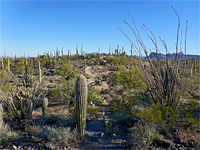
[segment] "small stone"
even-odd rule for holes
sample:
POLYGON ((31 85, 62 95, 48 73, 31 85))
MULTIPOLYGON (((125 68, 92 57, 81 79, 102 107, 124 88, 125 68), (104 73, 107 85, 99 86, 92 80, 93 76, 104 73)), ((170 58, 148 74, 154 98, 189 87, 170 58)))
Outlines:
POLYGON ((17 149, 17 146, 13 145, 13 148, 16 149, 17 149))
POLYGON ((189 146, 191 146, 191 148, 194 144, 194 142, 190 140, 191 141, 188 141, 189 146))
POLYGON ((103 131, 101 134, 101 137, 105 136, 104 135, 103 131))

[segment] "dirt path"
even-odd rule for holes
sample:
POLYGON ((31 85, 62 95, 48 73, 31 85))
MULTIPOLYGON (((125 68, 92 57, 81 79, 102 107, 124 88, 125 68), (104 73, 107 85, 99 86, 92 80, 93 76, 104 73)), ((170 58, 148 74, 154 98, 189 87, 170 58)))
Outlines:
MULTIPOLYGON (((91 149, 116 149, 114 150, 121 149, 125 149, 125 137, 121 135, 114 134, 110 136, 108 136, 108 132, 106 130, 106 125, 104 120, 103 119, 103 111, 105 115, 105 119, 110 122, 109 123, 113 121, 112 114, 112 112, 110 110, 110 103, 108 102, 106 102, 101 105, 96 107, 99 108, 101 111, 95 116, 98 116, 94 119, 90 120, 88 120, 86 124, 85 139, 82 144, 78 145, 80 146, 75 149, 82 149, 80 150, 91 149)), ((88 66, 86 69, 86 73, 92 78, 88 79, 88 84, 90 84, 94 82, 97 77, 103 77, 101 76, 107 77, 111 71, 105 69, 104 66, 88 66)), ((107 81, 102 81, 102 85, 100 86, 95 86, 95 88, 101 90, 101 89, 105 89, 105 90, 109 88, 107 81)), ((112 127, 109 129, 112 130, 112 127)))
POLYGON ((125 144, 125 137, 123 136, 118 135, 114 134, 112 136, 108 136, 106 131, 106 127, 105 122, 103 119, 103 112, 104 110, 106 120, 111 121, 112 121, 112 115, 109 109, 111 105, 107 104, 103 104, 102 106, 98 106, 101 110, 98 114, 99 117, 96 118, 91 120, 87 121, 86 125, 85 138, 83 142, 83 143, 80 144, 78 148, 75 148, 78 150, 95 149, 114 149, 116 150, 121 149, 125 149, 126 145, 125 144))
MULTIPOLYGON (((105 69, 101 66, 87 66, 85 72, 92 78, 88 79, 88 85, 95 82, 95 79, 98 77, 103 77, 101 76, 107 77, 108 77, 108 76, 111 71, 107 70, 103 70, 105 69), (95 72, 95 70, 98 70, 98 72, 95 72)), ((100 90, 104 89, 105 90, 109 88, 108 83, 107 85, 107 81, 103 81, 102 79, 102 85, 98 86, 95 86, 96 89, 100 90)))

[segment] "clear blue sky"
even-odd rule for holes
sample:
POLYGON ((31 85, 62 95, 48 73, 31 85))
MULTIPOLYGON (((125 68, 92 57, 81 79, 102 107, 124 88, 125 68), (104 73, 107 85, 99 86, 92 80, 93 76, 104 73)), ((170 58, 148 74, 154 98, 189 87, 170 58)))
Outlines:
MULTIPOLYGON (((175 48, 177 25, 177 18, 170 6, 173 5, 180 17, 182 22, 183 30, 185 30, 185 22, 187 19, 189 23, 188 27, 187 48, 188 53, 193 54, 200 54, 200 45, 199 28, 200 24, 199 21, 200 1, 133 1, 55 1, 22 1, 18 0, 12 1, 0 0, 0 14, 1 20, 0 25, 0 33, 1 37, 0 44, 0 55, 4 55, 5 50, 8 55, 13 56, 16 54, 18 56, 23 56, 25 51, 26 56, 35 56, 39 53, 41 54, 45 51, 53 52, 58 47, 59 49, 64 48, 64 52, 66 55, 69 48, 74 53, 77 44, 80 50, 82 43, 85 52, 97 52, 99 47, 101 48, 101 52, 108 52, 109 44, 113 50, 119 45, 124 46, 126 51, 130 54, 130 45, 126 38, 121 34, 117 28, 120 27, 132 37, 132 33, 122 21, 126 18, 131 22, 128 12, 132 14, 139 29, 148 47, 153 48, 152 44, 149 41, 144 31, 141 27, 143 23, 152 30, 156 37, 160 36, 166 40, 170 52, 175 52, 175 48)), ((164 50, 161 44, 159 44, 162 53, 164 50)), ((156 40, 160 43, 159 39, 156 40)))

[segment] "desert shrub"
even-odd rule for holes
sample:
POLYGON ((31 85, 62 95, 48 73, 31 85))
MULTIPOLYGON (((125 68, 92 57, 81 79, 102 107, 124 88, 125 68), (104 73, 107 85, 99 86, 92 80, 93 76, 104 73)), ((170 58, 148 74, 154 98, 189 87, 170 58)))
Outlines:
POLYGON ((71 131, 70 127, 66 127, 62 126, 58 127, 52 126, 47 126, 35 125, 31 125, 33 126, 29 126, 29 127, 26 131, 28 135, 37 137, 38 138, 39 138, 46 142, 45 143, 46 148, 53 149, 61 148, 62 149, 66 148, 70 148, 74 147, 77 141, 76 136, 77 138, 76 130, 72 131, 71 131))
POLYGON ((88 104, 91 104, 91 102, 96 105, 96 104, 100 104, 105 100, 100 96, 100 92, 95 89, 94 86, 90 86, 88 89, 88 104))
POLYGON ((28 66, 28 71, 27 72, 32 75, 36 73, 36 70, 30 66, 28 66))
POLYGON ((133 60, 130 58, 122 56, 117 57, 109 56, 107 59, 107 63, 117 65, 129 65, 133 64, 133 60))
POLYGON ((141 107, 143 106, 143 102, 144 98, 140 93, 136 94, 133 94, 125 93, 121 96, 115 96, 110 103, 111 110, 117 112, 121 112, 125 114, 130 114, 128 115, 132 114, 136 115, 136 114, 138 110, 136 107, 137 105, 137 107, 141 106, 141 107))
POLYGON ((47 97, 49 100, 49 102, 54 102, 52 101, 56 102, 54 101, 59 101, 63 99, 64 99, 63 94, 61 90, 61 89, 56 88, 51 90, 50 90, 47 95, 47 97))
POLYGON ((3 70, 1 70, 0 73, 0 84, 4 84, 8 82, 11 76, 10 75, 7 71, 3 70))
POLYGON ((71 131, 69 127, 62 127, 56 128, 50 127, 46 127, 43 131, 42 136, 44 136, 44 137, 47 142, 45 143, 46 147, 51 148, 49 149, 64 148, 73 148, 74 145, 76 140, 76 135, 75 131, 73 132, 71 131))
POLYGON ((112 74, 109 79, 108 83, 114 85, 122 85, 125 90, 132 89, 146 89, 146 85, 143 81, 141 72, 135 67, 133 65, 131 70, 129 70, 122 66, 120 66, 118 71, 112 74))
POLYGON ((2 125, 4 126, 0 126, 0 145, 5 145, 11 142, 18 141, 16 140, 20 139, 20 137, 19 132, 17 132, 13 130, 12 130, 6 125, 2 125))
POLYGON ((63 64, 56 69, 57 70, 57 74, 63 76, 65 78, 69 78, 73 77, 74 74, 73 70, 73 66, 72 68, 71 64, 67 63, 65 63, 63 64))
POLYGON ((15 67, 14 69, 14 73, 17 74, 23 74, 25 71, 25 66, 24 62, 18 62, 15 67))
POLYGON ((47 126, 62 127, 69 126, 73 127, 75 123, 75 119, 74 121, 75 118, 72 118, 64 119, 58 116, 53 115, 47 116, 42 116, 44 115, 40 116, 39 116, 35 119, 32 121, 34 122, 36 126, 47 126))
POLYGON ((91 54, 86 54, 86 59, 99 58, 100 58, 100 54, 98 53, 89 53, 91 54))
POLYGON ((26 133, 31 136, 39 137, 41 134, 43 129, 42 128, 40 125, 32 125, 28 126, 28 128, 26 129, 26 133))
POLYGON ((95 80, 95 85, 100 86, 102 85, 102 80, 98 79, 95 80))
MULTIPOLYGON (((74 97, 74 86, 69 86, 71 85, 67 84, 65 86, 61 88, 57 88, 53 89, 48 92, 47 97, 48 98, 50 103, 53 102, 58 102, 62 103, 69 104, 70 102, 74 97)), ((69 81, 68 83, 70 83, 69 81)))
POLYGON ((176 125, 177 122, 176 122, 180 112, 178 110, 180 109, 175 110, 168 105, 168 100, 167 98, 162 100, 164 101, 161 103, 155 103, 157 104, 152 103, 151 107, 144 107, 146 108, 142 111, 141 111, 138 113, 139 117, 143 118, 148 124, 152 124, 156 123, 156 124, 161 126, 170 125, 176 125))
POLYGON ((65 92, 67 96, 67 98, 71 99, 75 97, 75 95, 74 91, 75 85, 76 77, 73 78, 69 80, 66 80, 65 84, 63 81, 64 84, 62 88, 63 90, 63 92, 65 92))
POLYGON ((137 143, 137 145, 143 146, 144 149, 144 147, 148 148, 148 146, 152 144, 155 139, 161 139, 163 136, 159 134, 159 133, 153 126, 145 125, 138 124, 137 126, 130 131, 131 132, 130 135, 131 138, 129 139, 131 144, 133 143, 137 143))
POLYGON ((11 92, 12 90, 13 92, 13 84, 11 83, 6 83, 6 84, 0 87, 1 90, 7 93, 11 92))
POLYGON ((200 121, 199 123, 200 115, 200 106, 199 102, 195 99, 191 98, 189 101, 189 104, 185 105, 181 105, 181 112, 180 117, 182 121, 182 123, 184 123, 188 125, 195 124, 197 124, 200 128, 200 121))
POLYGON ((200 85, 199 87, 200 83, 200 78, 198 76, 194 76, 193 79, 192 77, 189 83, 189 87, 186 88, 187 91, 188 89, 190 93, 192 93, 196 91, 200 91, 200 85))
POLYGON ((93 108, 89 108, 87 109, 87 113, 89 113, 93 116, 94 116, 101 110, 95 107, 93 108))

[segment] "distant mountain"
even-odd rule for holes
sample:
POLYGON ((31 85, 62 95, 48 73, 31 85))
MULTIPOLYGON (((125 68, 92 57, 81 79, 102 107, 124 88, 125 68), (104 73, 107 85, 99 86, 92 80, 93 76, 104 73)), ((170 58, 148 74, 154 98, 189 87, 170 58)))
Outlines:
MULTIPOLYGON (((159 56, 160 59, 164 59, 166 56, 165 54, 159 53, 158 52, 158 56, 156 52, 151 52, 149 56, 150 59, 155 59, 153 58, 157 59, 159 56)), ((200 55, 192 55, 188 54, 187 53, 186 58, 200 58, 200 55)), ((171 53, 173 54, 168 53, 167 55, 167 58, 175 58, 176 57, 176 53, 171 53)), ((186 57, 185 56, 181 51, 179 54, 178 52, 178 58, 182 59, 186 57)))

